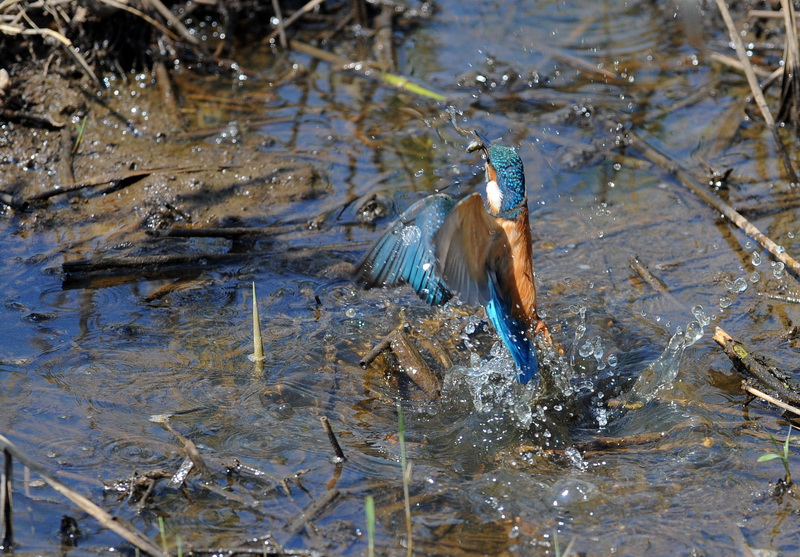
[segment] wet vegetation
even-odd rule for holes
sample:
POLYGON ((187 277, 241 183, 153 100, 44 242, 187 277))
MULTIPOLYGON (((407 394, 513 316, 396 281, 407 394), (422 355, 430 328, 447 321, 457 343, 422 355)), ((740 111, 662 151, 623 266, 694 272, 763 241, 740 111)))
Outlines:
POLYGON ((792 476, 799 400, 800 234, 797 6, 789 2, 586 2, 222 1, 0 1, 0 208, 4 278, 0 322, 0 444, 4 454, 0 498, 0 545, 16 554, 125 552, 158 555, 424 555, 791 554, 800 550, 795 516, 800 508, 792 476), (411 203, 438 190, 460 197, 484 188, 482 165, 462 127, 518 149, 526 167, 540 311, 557 345, 540 355, 541 380, 518 385, 513 362, 480 309, 455 301, 431 309, 406 288, 360 289, 352 272, 373 241, 411 203))

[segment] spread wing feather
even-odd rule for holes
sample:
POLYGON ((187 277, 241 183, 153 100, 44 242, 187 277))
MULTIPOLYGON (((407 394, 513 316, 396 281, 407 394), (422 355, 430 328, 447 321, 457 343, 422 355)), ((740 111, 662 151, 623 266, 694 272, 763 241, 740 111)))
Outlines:
POLYGON ((452 292, 444 279, 438 272, 434 238, 437 232, 442 226, 456 203, 452 197, 444 194, 435 194, 419 200, 406 210, 389 228, 366 255, 357 268, 357 273, 361 280, 367 287, 382 286, 392 286, 407 282, 423 300, 432 305, 442 305, 452 297, 452 292))

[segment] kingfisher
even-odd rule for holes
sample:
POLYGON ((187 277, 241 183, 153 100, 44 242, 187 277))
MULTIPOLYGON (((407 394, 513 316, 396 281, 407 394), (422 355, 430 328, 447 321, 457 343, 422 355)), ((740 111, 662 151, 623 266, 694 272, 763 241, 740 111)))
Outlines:
POLYGON ((534 346, 537 335, 548 345, 552 342, 548 328, 537 312, 531 235, 523 163, 518 153, 512 148, 494 144, 474 130, 474 139, 467 148, 467 152, 480 151, 485 159, 486 203, 478 192, 457 200, 443 192, 428 196, 412 204, 383 234, 366 254, 357 268, 357 276, 366 287, 391 286, 408 283, 424 301, 431 305, 442 305, 455 295, 466 304, 484 306, 491 323, 515 361, 518 381, 525 385, 538 375, 538 361, 534 346))

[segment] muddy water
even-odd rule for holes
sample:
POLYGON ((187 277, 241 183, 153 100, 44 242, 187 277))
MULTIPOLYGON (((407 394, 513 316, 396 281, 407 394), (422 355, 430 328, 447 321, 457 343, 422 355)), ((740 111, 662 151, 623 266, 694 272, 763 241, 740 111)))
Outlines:
MULTIPOLYGON (((158 517, 164 517, 171 548, 234 548, 266 536, 287 548, 310 548, 325 554, 366 554, 364 500, 375 496, 378 554, 403 554, 405 539, 396 405, 406 416, 414 542, 417 554, 555 554, 555 541, 590 555, 745 554, 748 548, 798 552, 797 500, 769 494, 783 471, 778 461, 755 463, 788 428, 776 410, 756 402, 743 411, 740 379, 709 337, 716 324, 793 371, 800 367, 796 339, 785 334, 798 320, 797 281, 755 245, 638 152, 617 149, 621 124, 702 177, 734 168, 723 195, 737 206, 758 207, 788 189, 770 137, 758 121, 743 121, 744 79, 708 61, 668 5, 560 2, 476 4, 441 2, 432 20, 398 33, 400 72, 443 94, 463 113, 460 122, 518 148, 526 164, 541 307, 566 355, 550 369, 561 388, 545 397, 503 385, 496 376, 511 365, 479 312, 458 306, 430 310, 405 289, 362 291, 349 280, 347 271, 399 211, 428 192, 469 193, 481 184, 480 162, 466 153, 443 105, 354 74, 340 73, 304 54, 255 49, 240 54, 241 78, 201 78, 184 68, 175 76, 187 131, 172 130, 148 75, 111 80, 106 106, 85 100, 91 118, 73 165, 78 180, 107 171, 181 165, 207 168, 158 174, 126 187, 104 187, 34 205, 29 213, 6 212, 1 243, 5 276, 0 322, 6 333, 0 347, 0 430, 69 485, 158 540, 158 517), (374 344, 403 321, 435 341, 453 361, 440 399, 428 401, 413 384, 397 379, 390 357, 363 371, 357 362, 374 344), (176 472, 184 456, 180 440, 151 417, 167 413, 174 430, 196 443, 212 471, 203 481, 191 475, 184 490, 160 481, 145 504, 103 488, 138 472, 176 472), (169 270, 64 276, 62 264, 76 259, 195 253, 199 262, 169 270), (271 235, 242 240, 150 238, 143 231, 172 223, 179 226, 274 226, 271 235), (605 403, 627 391, 658 357, 664 373, 653 375, 645 405, 625 413, 605 403), (262 369, 251 363, 250 287, 256 282, 267 356, 262 369), (668 285, 678 302, 653 292, 628 266, 635 253, 668 285), (663 432, 651 442, 606 450, 578 450, 596 436, 626 437, 663 432), (698 318, 708 320, 697 343, 669 353, 669 341, 698 318), (358 199, 374 193, 388 214, 369 225, 359 218, 358 199), (319 420, 327 415, 348 459, 337 463, 319 420), (339 494, 305 524, 297 517, 336 489, 339 494), (241 254, 221 263, 205 257, 226 253, 241 254)), ((15 499, 17 543, 20 551, 58 551, 58 524, 64 513, 77 518, 81 534, 75 554, 123 543, 48 488, 35 484, 15 499)), ((5 163, 29 193, 58 185, 57 161, 14 157, 5 163)), ((800 252, 800 223, 791 209, 754 215, 755 224, 795 256, 800 252)), ((721 24, 708 19, 703 44, 721 50, 721 24)), ((39 131, 29 141, 59 141, 52 133, 39 131)))

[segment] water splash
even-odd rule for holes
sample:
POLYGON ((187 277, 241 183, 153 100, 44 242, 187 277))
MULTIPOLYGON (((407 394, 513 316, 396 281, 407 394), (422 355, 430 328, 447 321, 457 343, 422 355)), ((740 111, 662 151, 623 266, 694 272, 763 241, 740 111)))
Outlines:
POLYGON ((702 305, 695 305, 691 311, 696 320, 688 322, 685 333, 680 326, 670 339, 667 346, 660 356, 647 367, 639 377, 626 398, 630 402, 635 401, 646 403, 654 399, 657 393, 663 389, 670 387, 676 378, 680 368, 680 364, 685 350, 700 341, 705 333, 705 329, 712 321, 702 305))
POLYGON ((447 374, 443 387, 443 396, 449 397, 466 386, 468 396, 477 412, 486 414, 500 412, 510 417, 519 428, 528 429, 534 420, 534 407, 538 390, 534 382, 522 386, 517 380, 517 371, 513 360, 497 342, 492 349, 492 353, 500 355, 483 361, 476 355, 472 359, 468 368, 455 367, 447 374))
POLYGON ((681 359, 686 347, 686 336, 680 326, 677 331, 671 338, 664 352, 644 370, 637 380, 627 398, 630 402, 634 400, 646 403, 654 399, 657 393, 664 388, 669 387, 677 376, 681 359))

